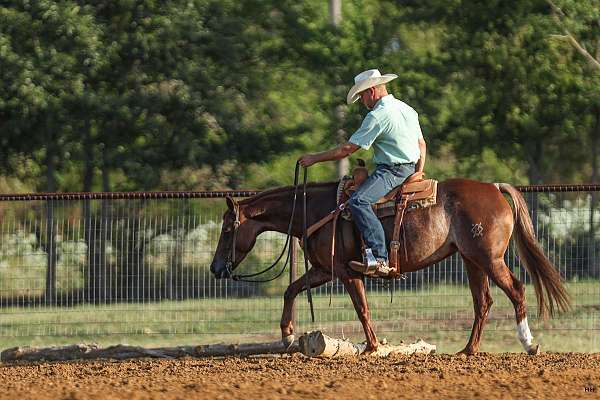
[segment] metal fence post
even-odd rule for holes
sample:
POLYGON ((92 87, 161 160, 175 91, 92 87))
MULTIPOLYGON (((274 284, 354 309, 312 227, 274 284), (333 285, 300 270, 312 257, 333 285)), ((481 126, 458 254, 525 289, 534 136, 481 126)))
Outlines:
POLYGON ((47 210, 46 215, 45 245, 47 265, 46 271, 45 294, 45 305, 51 305, 55 303, 56 285, 56 260, 55 253, 56 251, 54 225, 54 200, 47 200, 46 205, 47 210))

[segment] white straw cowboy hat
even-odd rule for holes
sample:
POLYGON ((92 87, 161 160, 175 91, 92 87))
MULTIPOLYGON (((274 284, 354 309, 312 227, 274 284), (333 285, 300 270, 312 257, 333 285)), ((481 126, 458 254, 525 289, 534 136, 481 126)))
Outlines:
POLYGON ((360 98, 359 93, 369 88, 382 84, 384 84, 398 77, 397 75, 393 74, 388 74, 382 75, 378 69, 372 69, 359 73, 361 74, 356 75, 354 79, 355 83, 348 93, 347 98, 347 104, 349 105, 355 102, 360 98))

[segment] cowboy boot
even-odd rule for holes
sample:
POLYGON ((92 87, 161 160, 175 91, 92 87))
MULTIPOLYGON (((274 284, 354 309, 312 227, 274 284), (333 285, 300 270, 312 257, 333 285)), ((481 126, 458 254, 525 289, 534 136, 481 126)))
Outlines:
POLYGON ((362 273, 367 276, 386 277, 396 271, 390 267, 387 260, 383 259, 376 259, 373 254, 371 249, 366 248, 364 252, 362 262, 354 261, 349 261, 349 266, 355 271, 362 273))

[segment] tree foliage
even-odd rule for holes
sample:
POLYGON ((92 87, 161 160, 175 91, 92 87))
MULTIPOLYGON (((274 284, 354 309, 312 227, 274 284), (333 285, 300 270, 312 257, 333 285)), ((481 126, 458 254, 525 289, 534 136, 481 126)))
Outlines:
MULTIPOLYGON (((426 170, 437 177, 460 176, 525 183, 596 180, 600 122, 600 74, 581 48, 593 57, 600 58, 599 0, 535 0, 472 2, 440 0, 430 2, 357 0, 344 0, 342 23, 334 27, 329 21, 326 1, 147 0, 53 1, 13 0, 0 4, 0 125, 0 169, 13 181, 2 190, 13 190, 15 179, 36 190, 199 189, 221 187, 264 187, 291 183, 294 161, 302 152, 323 150, 338 143, 340 130, 347 138, 359 125, 364 112, 358 105, 345 106, 345 96, 355 74, 370 67, 400 75, 390 86, 391 92, 417 109, 430 153, 426 170)), ((331 179, 335 176, 333 162, 311 168, 311 179, 331 179)))

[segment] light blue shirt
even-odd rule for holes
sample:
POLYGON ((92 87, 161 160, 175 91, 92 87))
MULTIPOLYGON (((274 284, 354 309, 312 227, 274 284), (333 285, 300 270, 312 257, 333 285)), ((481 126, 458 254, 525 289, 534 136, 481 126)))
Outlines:
POLYGON ((350 137, 349 142, 357 145, 366 150, 373 146, 374 152, 373 160, 377 164, 385 164, 389 165, 403 163, 417 162, 420 158, 419 139, 423 137, 418 120, 418 114, 414 109, 402 101, 395 99, 393 95, 389 94, 380 99, 364 119, 360 128, 350 137))

